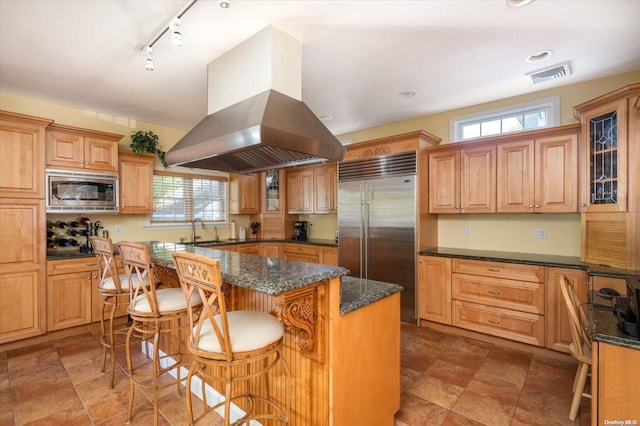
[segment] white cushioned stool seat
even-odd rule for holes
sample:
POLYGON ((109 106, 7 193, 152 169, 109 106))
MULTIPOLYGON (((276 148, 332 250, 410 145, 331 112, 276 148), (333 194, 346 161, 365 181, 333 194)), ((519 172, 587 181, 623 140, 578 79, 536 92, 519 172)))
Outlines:
MULTIPOLYGON (((158 308, 160 312, 168 312, 186 309, 187 305, 182 290, 179 288, 167 288, 156 290, 156 293, 158 308)), ((144 294, 140 294, 136 297, 135 304, 135 311, 142 313, 151 313, 152 311, 147 298, 144 294)), ((191 306, 195 306, 202 303, 199 293, 193 293, 190 299, 191 306)))
MULTIPOLYGON (((114 282, 113 277, 108 277, 103 281, 102 286, 103 290, 107 290, 116 291, 116 286, 114 282)), ((126 273, 119 274, 119 278, 121 286, 121 289, 125 290, 129 290, 129 281, 126 273)), ((140 286, 140 281, 136 275, 132 275, 131 279, 134 287, 135 288, 140 286)), ((148 277, 143 278, 143 285, 148 286, 149 282, 148 277)))
MULTIPOLYGON (((284 333, 284 325, 275 317, 267 313, 254 311, 246 311, 240 310, 227 312, 227 316, 230 336, 231 340, 231 348, 233 352, 244 352, 258 349, 266 346, 276 341, 282 337, 284 333)), ((202 327, 198 349, 210 352, 221 352, 220 344, 216 336, 210 322, 205 322, 202 327)), ((220 316, 216 315, 214 318, 219 327, 221 325, 220 316)))

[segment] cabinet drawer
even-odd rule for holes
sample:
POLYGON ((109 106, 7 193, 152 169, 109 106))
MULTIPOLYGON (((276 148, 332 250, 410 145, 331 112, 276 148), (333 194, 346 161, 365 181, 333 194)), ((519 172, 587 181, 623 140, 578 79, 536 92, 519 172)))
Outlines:
POLYGON ((311 256, 318 256, 318 247, 311 245, 298 244, 284 243, 284 252, 287 253, 303 254, 311 256))
POLYGON ((98 269, 97 261, 95 257, 84 257, 86 258, 71 259, 51 260, 47 261, 47 275, 54 275, 90 271, 97 271, 98 269))
POLYGON ((500 278, 520 280, 523 281, 543 283, 545 274, 545 268, 541 266, 512 263, 485 261, 461 259, 453 259, 452 264, 452 272, 500 278))
POLYGON ((454 273, 452 277, 452 299, 478 303, 542 315, 545 313, 544 304, 545 296, 543 284, 530 282, 454 273))
POLYGON ((250 254, 257 254, 258 252, 258 247, 257 243, 250 243, 246 244, 238 244, 237 248, 237 252, 239 253, 250 254))
POLYGON ((455 300, 453 302, 452 325, 459 327, 508 339, 522 342, 538 346, 544 346, 544 317, 538 315, 472 303, 455 300))

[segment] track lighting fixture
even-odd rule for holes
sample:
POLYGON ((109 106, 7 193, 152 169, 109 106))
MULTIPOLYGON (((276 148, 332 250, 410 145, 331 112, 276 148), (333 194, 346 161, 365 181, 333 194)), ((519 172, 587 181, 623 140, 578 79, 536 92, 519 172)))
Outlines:
POLYGON ((172 42, 174 45, 179 47, 182 46, 182 34, 180 30, 181 26, 181 22, 180 18, 176 17, 173 21, 171 25, 172 36, 172 42))
POLYGON ((144 59, 145 69, 148 71, 154 71, 155 67, 153 59, 151 56, 152 52, 152 47, 147 45, 144 49, 144 55, 145 61, 144 59))
POLYGON ((221 8, 225 8, 225 9, 230 7, 231 3, 230 4, 230 0, 219 0, 219 5, 221 8))

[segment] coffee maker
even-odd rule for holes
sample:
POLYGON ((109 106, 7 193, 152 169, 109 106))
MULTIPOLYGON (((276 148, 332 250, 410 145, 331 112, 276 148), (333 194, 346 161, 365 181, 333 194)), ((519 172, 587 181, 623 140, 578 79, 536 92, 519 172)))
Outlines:
POLYGON ((306 241, 308 237, 307 228, 307 222, 305 221, 295 221, 294 224, 294 234, 292 238, 293 240, 302 241, 306 241))

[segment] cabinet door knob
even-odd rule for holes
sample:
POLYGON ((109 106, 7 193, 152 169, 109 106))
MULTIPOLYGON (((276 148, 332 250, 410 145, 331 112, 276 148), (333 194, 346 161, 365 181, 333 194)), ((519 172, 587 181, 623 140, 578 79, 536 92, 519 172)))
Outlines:
POLYGON ((585 208, 586 207, 586 203, 582 203, 580 206, 580 207, 585 208))
POLYGON ((498 291, 492 290, 488 290, 488 294, 495 295, 500 295, 500 292, 498 291))
POLYGON ((540 205, 537 204, 533 207, 537 208, 540 208, 540 205))
POLYGON ((493 320, 488 320, 488 323, 494 325, 499 325, 500 323, 499 321, 493 320))
POLYGON ((500 272, 500 269, 498 268, 488 268, 489 271, 494 272, 500 272))
POLYGON ((534 206, 530 204, 529 206, 528 204, 528 208, 533 208, 534 206))

